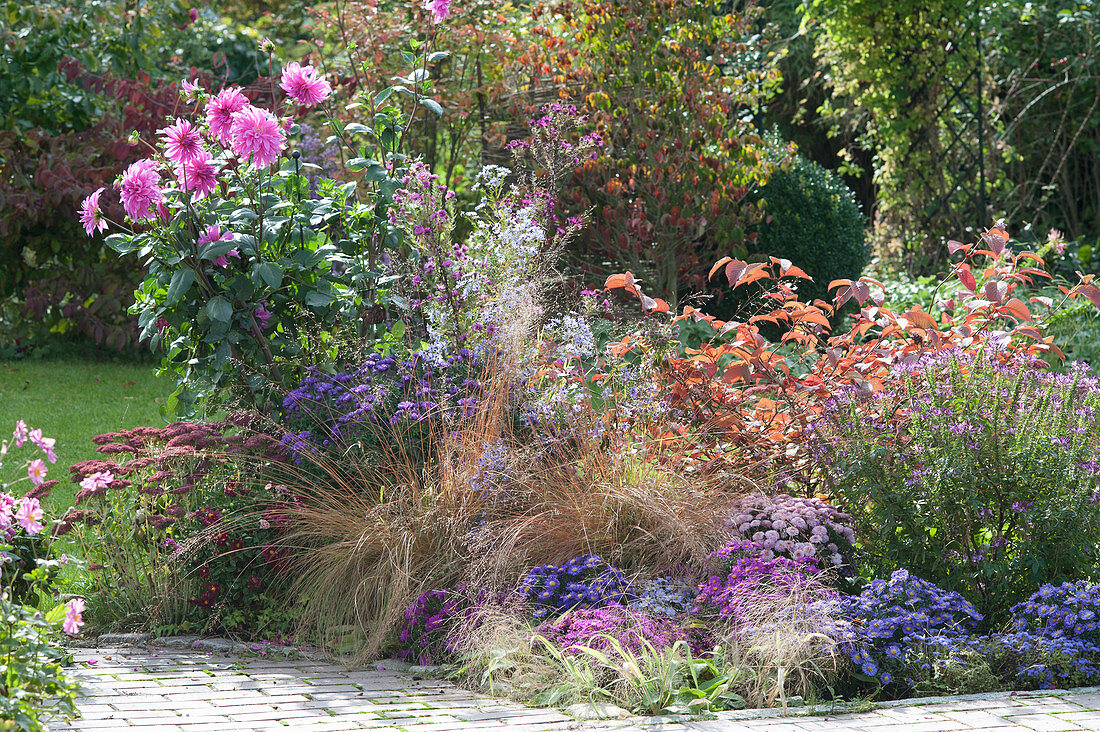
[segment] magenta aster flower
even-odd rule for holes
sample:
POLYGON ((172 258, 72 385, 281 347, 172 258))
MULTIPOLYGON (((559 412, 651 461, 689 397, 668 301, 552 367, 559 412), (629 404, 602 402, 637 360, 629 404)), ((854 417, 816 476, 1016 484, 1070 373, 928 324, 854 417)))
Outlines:
POLYGON ((28 535, 34 535, 40 533, 44 528, 41 522, 44 515, 38 499, 25 497, 20 500, 18 509, 15 514, 15 521, 25 530, 28 535))
POLYGON ((164 199, 160 186, 160 176, 156 163, 147 159, 132 163, 122 175, 119 186, 121 199, 127 216, 134 220, 143 220, 153 218, 150 209, 164 199))
POLYGON ((450 8, 450 0, 427 0, 424 4, 424 8, 433 14, 433 22, 437 24, 443 22, 449 14, 450 8))
POLYGON ((232 119, 233 115, 248 106, 248 101, 238 86, 225 89, 209 100, 206 109, 206 120, 212 136, 224 145, 228 145, 232 139, 232 119))
POLYGON ((331 86, 321 77, 317 73, 312 65, 302 66, 296 62, 290 62, 283 70, 280 87, 301 106, 314 106, 325 100, 332 92, 331 86))
POLYGON ((105 188, 101 187, 92 194, 83 200, 80 207, 80 220, 88 236, 92 236, 97 230, 102 231, 107 229, 107 222, 103 217, 99 209, 99 199, 105 188))
POLYGON ((268 111, 248 106, 233 115, 232 132, 232 150, 242 160, 251 159, 254 166, 261 168, 268 167, 277 160, 286 143, 286 136, 276 117, 268 111))
POLYGON ((195 201, 206 197, 217 188, 217 168, 208 152, 203 150, 200 155, 188 162, 183 163, 177 167, 177 177, 181 185, 186 191, 191 192, 195 201))
POLYGON ((198 130, 188 120, 178 120, 172 125, 157 131, 164 139, 164 147, 166 156, 172 161, 180 164, 189 162, 198 158, 206 152, 202 146, 202 139, 198 130))
POLYGON ((82 619, 82 613, 85 608, 85 603, 83 599, 75 598, 69 601, 66 610, 66 616, 62 627, 64 632, 70 635, 75 635, 79 633, 81 626, 85 623, 82 619))

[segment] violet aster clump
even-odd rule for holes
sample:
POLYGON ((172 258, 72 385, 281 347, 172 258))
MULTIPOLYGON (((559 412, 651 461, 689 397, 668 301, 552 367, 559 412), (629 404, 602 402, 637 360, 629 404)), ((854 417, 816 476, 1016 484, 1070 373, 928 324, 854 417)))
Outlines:
POLYGON ((590 554, 573 558, 562 565, 542 565, 531 568, 518 587, 518 593, 534 605, 533 617, 541 619, 576 608, 599 606, 611 602, 627 601, 632 595, 630 585, 621 570, 607 563, 599 555, 590 554))
POLYGON ((678 641, 691 642, 688 634, 675 623, 666 618, 651 618, 639 609, 622 605, 616 602, 610 602, 601 607, 581 608, 572 610, 559 617, 547 620, 537 627, 536 632, 569 655, 583 655, 582 647, 606 652, 614 649, 610 638, 618 641, 624 649, 635 654, 640 653, 647 643, 658 650, 670 647, 678 641))

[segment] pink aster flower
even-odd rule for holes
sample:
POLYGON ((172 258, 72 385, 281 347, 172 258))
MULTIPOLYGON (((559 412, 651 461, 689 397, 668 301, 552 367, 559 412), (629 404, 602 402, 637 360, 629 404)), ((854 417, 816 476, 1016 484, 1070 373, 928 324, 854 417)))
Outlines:
POLYGON ((251 158, 253 165, 259 168, 268 167, 277 160, 286 143, 286 136, 276 117, 268 111, 248 106, 233 115, 232 132, 232 148, 237 157, 243 160, 251 158))
POLYGON ((82 201, 80 208, 80 220, 88 236, 92 236, 97 230, 100 231, 106 230, 108 226, 99 209, 99 199, 105 188, 101 187, 82 201))
POLYGON ((273 313, 266 309, 265 304, 260 304, 254 311, 254 315, 257 321, 259 322, 261 329, 266 329, 268 323, 273 316, 273 313))
POLYGON ((37 486, 41 485, 46 479, 48 469, 45 463, 42 459, 35 459, 28 464, 28 476, 33 484, 37 486))
POLYGON ((217 188, 217 169, 209 153, 203 150, 200 155, 188 162, 180 164, 177 168, 177 177, 184 190, 191 192, 195 201, 206 197, 217 188))
POLYGON ((228 145, 232 139, 232 119, 233 115, 248 106, 248 101, 239 87, 230 87, 220 92, 207 103, 206 112, 206 120, 212 136, 224 145, 228 145))
POLYGON ((433 14, 433 22, 437 24, 443 22, 449 14, 450 8, 450 0, 427 0, 424 4, 424 8, 433 14))
POLYGON ((28 436, 28 428, 25 422, 21 420, 17 420, 15 428, 13 432, 14 443, 17 448, 22 447, 28 436))
POLYGON ((15 514, 15 521, 25 530, 28 535, 34 535, 40 533, 44 528, 41 522, 44 515, 38 499, 25 497, 20 500, 18 508, 15 514))
POLYGON ((178 164, 187 163, 200 157, 205 152, 202 146, 202 139, 199 131, 188 120, 178 120, 172 125, 157 131, 164 140, 165 155, 172 161, 178 164))
POLYGON ((131 164, 122 175, 119 186, 121 199, 127 216, 136 221, 153 218, 150 209, 164 199, 160 186, 160 176, 155 161, 144 159, 131 164))
POLYGON ((301 106, 314 106, 325 100, 331 94, 332 90, 328 82, 318 75, 313 65, 302 66, 296 62, 290 62, 283 70, 280 87, 301 106))
POLYGON ((77 635, 84 624, 82 617, 82 613, 85 608, 85 603, 83 599, 79 598, 75 598, 69 601, 66 610, 66 616, 62 626, 64 632, 70 635, 77 635))

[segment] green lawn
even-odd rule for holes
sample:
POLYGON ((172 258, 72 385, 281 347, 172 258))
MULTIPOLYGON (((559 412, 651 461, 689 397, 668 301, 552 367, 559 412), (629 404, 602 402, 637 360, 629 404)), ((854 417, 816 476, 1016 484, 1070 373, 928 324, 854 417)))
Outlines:
MULTIPOLYGON (((173 390, 171 380, 155 378, 153 365, 120 362, 58 359, 42 360, 0 361, 0 439, 8 439, 17 419, 22 419, 32 428, 41 428, 45 436, 56 438, 57 464, 49 466, 49 477, 61 480, 62 484, 55 489, 46 507, 49 512, 68 505, 75 488, 69 480, 69 465, 97 456, 91 438, 97 434, 143 425, 160 426, 165 423, 159 412, 160 403, 173 390)), ((0 482, 8 482, 27 475, 20 469, 32 450, 25 447, 8 456, 0 473, 0 482)), ((20 494, 30 488, 29 482, 23 481, 15 489, 20 494)))

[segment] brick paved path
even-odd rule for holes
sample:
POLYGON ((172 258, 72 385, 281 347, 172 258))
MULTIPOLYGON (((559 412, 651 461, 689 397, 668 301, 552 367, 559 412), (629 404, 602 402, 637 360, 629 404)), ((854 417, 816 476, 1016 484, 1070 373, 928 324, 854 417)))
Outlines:
POLYGON ((578 730, 597 732, 630 732, 640 727, 668 732, 936 732, 975 730, 994 732, 1056 732, 1075 730, 1100 730, 1100 688, 1077 691, 951 699, 932 703, 885 705, 873 711, 859 714, 780 716, 758 711, 724 713, 716 721, 660 722, 656 717, 614 722, 578 722, 556 711, 532 708, 462 690, 446 682, 374 668, 352 671, 317 661, 249 657, 238 658, 187 649, 103 648, 75 651, 76 673, 85 686, 79 705, 84 717, 69 724, 54 722, 53 731, 142 729, 152 732, 344 731, 385 728, 415 732, 468 732, 505 729, 523 732, 578 730))

